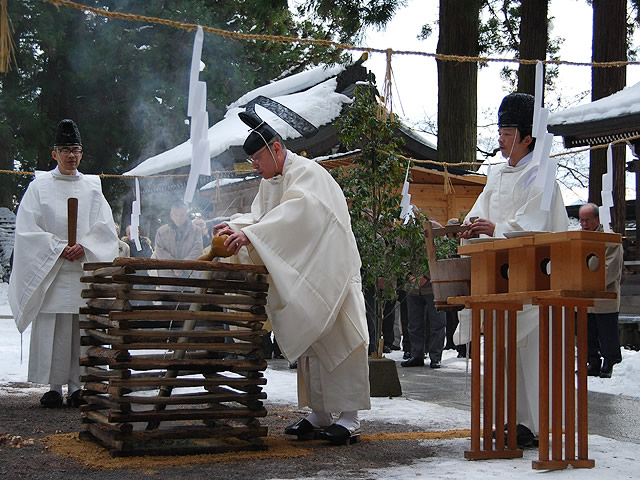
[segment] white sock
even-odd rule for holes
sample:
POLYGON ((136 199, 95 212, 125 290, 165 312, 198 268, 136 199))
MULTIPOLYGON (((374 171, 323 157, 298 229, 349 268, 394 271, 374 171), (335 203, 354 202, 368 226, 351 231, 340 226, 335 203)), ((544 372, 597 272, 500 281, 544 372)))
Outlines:
POLYGON ((340 425, 348 429, 351 434, 360 428, 360 422, 358 416, 358 411, 350 411, 348 412, 342 412, 336 424, 340 425))
POLYGON ((61 394, 62 394, 62 385, 60 384, 50 384, 50 391, 55 391, 61 394))
POLYGON ((77 390, 81 389, 81 385, 79 382, 73 381, 69 381, 68 386, 68 394, 70 395, 76 391, 77 390))
POLYGON ((324 428, 330 426, 333 422, 333 418, 331 414, 332 413, 314 411, 306 417, 306 420, 310 422, 314 427, 319 428, 324 428))

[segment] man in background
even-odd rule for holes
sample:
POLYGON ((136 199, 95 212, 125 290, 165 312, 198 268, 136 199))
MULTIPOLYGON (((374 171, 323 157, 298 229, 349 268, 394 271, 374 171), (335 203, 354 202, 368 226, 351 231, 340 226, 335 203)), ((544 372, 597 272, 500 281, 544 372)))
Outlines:
MULTIPOLYGON (((618 325, 618 321, 620 302, 620 285, 623 263, 623 249, 621 244, 610 244, 606 246, 605 259, 606 292, 616 292, 617 299, 595 300, 594 307, 590 308, 587 315, 588 343, 588 375, 603 378, 611 378, 613 366, 622 361, 618 325)), ((592 203, 587 203, 579 208, 579 218, 581 229, 587 231, 603 231, 603 227, 600 223, 598 206, 592 203)))
MULTIPOLYGON (((201 231, 189 221, 187 207, 183 202, 177 202, 171 207, 170 214, 170 219, 168 223, 160 227, 156 233, 154 254, 156 258, 168 260, 195 260, 201 255, 203 250, 202 235, 201 231)), ((160 276, 188 277, 189 272, 180 269, 160 270, 160 276)))

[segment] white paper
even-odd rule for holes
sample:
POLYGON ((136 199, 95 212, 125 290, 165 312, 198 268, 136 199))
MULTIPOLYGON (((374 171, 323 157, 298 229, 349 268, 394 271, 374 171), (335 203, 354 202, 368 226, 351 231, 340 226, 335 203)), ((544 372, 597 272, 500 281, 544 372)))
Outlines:
POLYGON ((208 139, 209 118, 206 109, 207 88, 205 82, 198 80, 203 42, 203 30, 199 25, 194 43, 190 76, 188 110, 188 114, 191 118, 190 128, 191 156, 191 164, 183 201, 189 205, 193 199, 199 175, 211 175, 210 156, 210 145, 208 139))
POLYGON ((132 204, 132 210, 130 220, 130 237, 134 242, 136 246, 137 251, 141 251, 142 249, 139 239, 138 231, 139 227, 139 218, 141 214, 140 194, 140 190, 139 179, 135 177, 134 181, 135 189, 135 198, 132 204))
POLYGON ((540 116, 542 104, 543 88, 543 65, 541 61, 536 62, 535 83, 535 92, 534 109, 533 122, 532 137, 537 138, 546 132, 546 127, 547 123, 545 119, 544 126, 540 121, 540 116))
POLYGON ((406 169, 405 179, 402 190, 401 209, 400 218, 405 220, 405 225, 408 221, 408 216, 411 212, 412 214, 411 195, 408 193, 410 185, 408 181, 408 177, 410 169, 410 162, 409 162, 406 169))
POLYGON ((198 26, 194 42, 190 72, 189 96, 187 116, 192 116, 196 110, 196 91, 200 67, 203 42, 203 31, 201 26, 198 26))
POLYGON ((542 151, 543 159, 545 162, 543 194, 541 204, 541 209, 545 211, 550 211, 552 201, 555 188, 555 182, 557 167, 557 159, 549 157, 553 139, 553 135, 548 133, 547 133, 538 140, 543 140, 542 151))
POLYGON ((602 192, 601 190, 602 205, 599 209, 600 218, 600 222, 603 227, 604 232, 611 233, 611 209, 614 205, 612 190, 613 192, 613 159, 612 144, 609 144, 607 151, 607 172, 602 177, 602 192))

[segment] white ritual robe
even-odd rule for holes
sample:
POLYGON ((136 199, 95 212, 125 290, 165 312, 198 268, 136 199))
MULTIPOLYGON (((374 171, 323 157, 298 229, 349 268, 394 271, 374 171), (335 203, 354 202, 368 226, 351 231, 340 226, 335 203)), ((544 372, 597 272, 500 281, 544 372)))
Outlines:
MULTIPOLYGON (((465 219, 473 217, 485 218, 495 223, 494 237, 504 237, 504 232, 519 231, 542 231, 551 232, 566 231, 568 227, 568 218, 559 187, 556 182, 549 212, 540 209, 543 190, 534 186, 539 164, 532 161, 532 153, 528 153, 514 168, 506 164, 492 168, 485 187, 465 219)), ((518 342, 517 359, 517 412, 518 422, 524 424, 537 434, 538 430, 538 347, 539 329, 538 306, 526 305, 517 316, 517 338, 518 342)), ((471 327, 471 316, 469 310, 463 310, 460 314, 460 321, 453 340, 459 345, 470 341, 471 327)))
POLYGON ((73 332, 69 322, 74 321, 77 329, 77 311, 87 303, 81 296, 82 285, 79 280, 84 262, 112 261, 118 255, 118 241, 110 207, 102 193, 99 177, 92 175, 63 175, 56 169, 48 172, 37 172, 21 201, 17 214, 13 266, 9 286, 9 302, 18 329, 22 333, 33 321, 29 370, 29 380, 38 383, 64 384, 78 361, 79 343, 79 332, 73 332), (71 197, 78 198, 77 243, 84 247, 85 257, 72 262, 59 257, 68 242, 67 199, 71 197))
POLYGON ((268 305, 274 333, 284 356, 291 360, 299 359, 299 365, 309 363, 303 358, 314 358, 313 369, 302 370, 298 383, 299 403, 318 411, 332 412, 349 411, 370 408, 367 349, 368 333, 359 271, 361 263, 355 239, 352 232, 347 204, 339 186, 327 171, 316 163, 288 151, 283 174, 272 179, 263 179, 249 213, 229 221, 230 228, 243 231, 251 242, 245 257, 253 263, 266 265, 270 275, 268 305))

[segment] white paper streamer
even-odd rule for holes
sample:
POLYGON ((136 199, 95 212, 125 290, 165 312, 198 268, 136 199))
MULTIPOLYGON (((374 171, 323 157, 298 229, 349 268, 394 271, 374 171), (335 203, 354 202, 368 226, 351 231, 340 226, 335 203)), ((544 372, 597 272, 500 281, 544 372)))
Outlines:
POLYGON ((139 228, 139 218, 141 214, 140 198, 140 194, 139 179, 135 177, 135 198, 132 204, 132 208, 130 226, 130 237, 134 242, 136 246, 137 251, 141 251, 142 249, 139 238, 138 230, 139 228))
POLYGON ((199 175, 211 175, 210 154, 210 147, 208 137, 209 120, 206 108, 207 89, 205 81, 198 81, 203 43, 203 32, 202 27, 198 26, 194 43, 190 73, 188 109, 187 115, 191 117, 190 138, 192 149, 191 164, 183 201, 189 205, 193 199, 199 175))
POLYGON ((602 177, 602 189, 601 193, 602 201, 602 205, 599 209, 599 214, 600 222, 603 227, 604 232, 611 233, 611 209, 614 205, 612 190, 613 192, 613 159, 612 144, 609 144, 607 151, 607 172, 602 177))
POLYGON ((543 65, 541 61, 536 62, 535 83, 535 90, 534 111, 533 120, 532 137, 537 138, 546 132, 547 122, 545 118, 544 125, 540 120, 540 116, 542 107, 543 85, 543 65))
POLYGON ((410 219, 414 217, 413 210, 413 205, 411 205, 411 194, 408 193, 410 185, 408 181, 408 176, 410 168, 410 164, 409 162, 406 170, 405 179, 402 190, 401 211, 400 215, 400 219, 404 219, 404 224, 408 223, 410 219))

